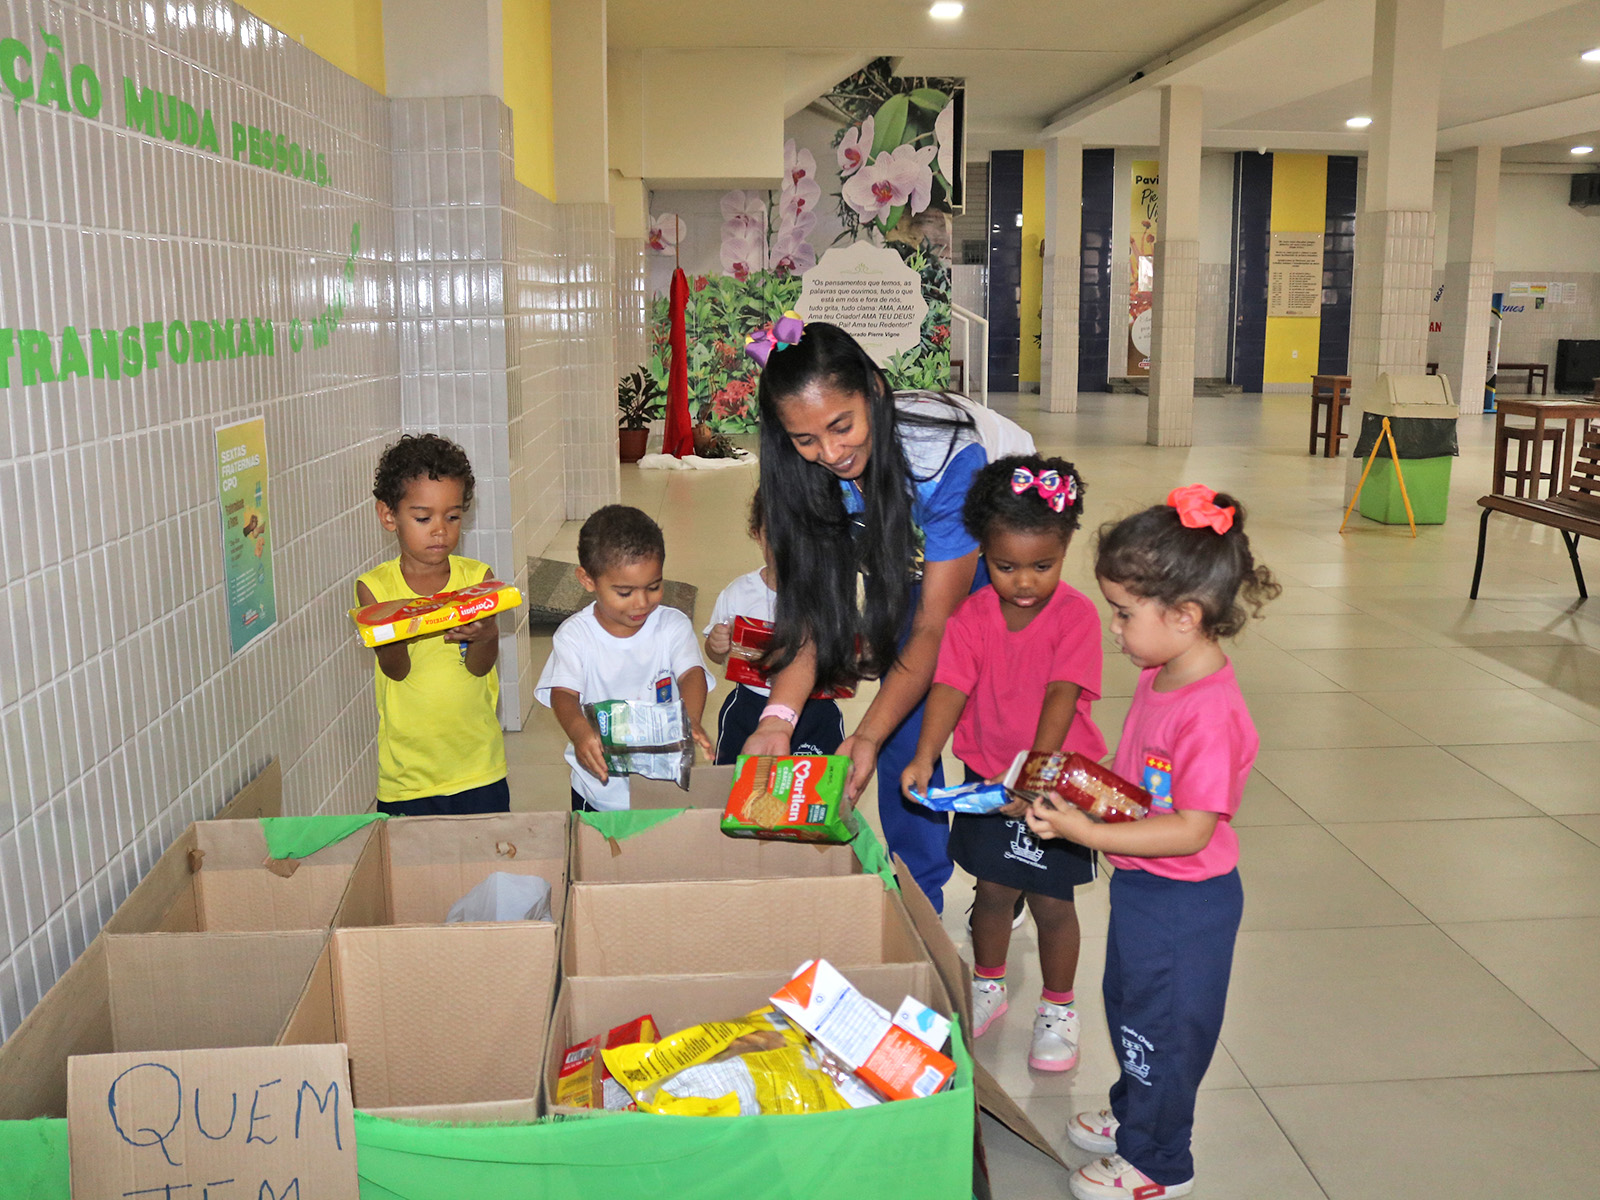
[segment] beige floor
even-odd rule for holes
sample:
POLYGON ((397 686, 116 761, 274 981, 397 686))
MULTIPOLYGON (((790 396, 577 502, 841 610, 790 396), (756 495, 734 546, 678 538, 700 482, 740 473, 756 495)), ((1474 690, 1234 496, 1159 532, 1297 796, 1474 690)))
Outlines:
MULTIPOLYGON (((1557 534, 1496 516, 1480 600, 1468 601, 1480 493, 1487 490, 1492 418, 1464 418, 1448 524, 1410 533, 1355 519, 1346 537, 1338 534, 1345 463, 1305 455, 1306 400, 1256 396, 1198 401, 1195 448, 1147 448, 1142 399, 1091 395, 1071 417, 1039 414, 1035 397, 995 399, 1034 430, 1042 447, 1076 460, 1086 479, 1090 526, 1162 498, 1171 486, 1197 481, 1235 491, 1252 508, 1249 526, 1258 555, 1277 572, 1286 593, 1232 650, 1263 741, 1259 765, 1239 818, 1247 899, 1222 1043, 1200 1096, 1195 1135, 1198 1198, 1376 1200, 1395 1196, 1556 1199, 1600 1196, 1600 601, 1580 605, 1557 534)), ((1087 1159, 1064 1141, 1064 1121, 1079 1107, 1099 1107, 1116 1070, 1098 996, 1107 908, 1104 883, 1081 895, 1084 953, 1078 983, 1085 1038, 1080 1066, 1063 1078, 1030 1073, 1024 1062, 1037 969, 1031 923, 1017 934, 1010 958, 1014 1007, 976 1048, 1071 1163, 1087 1159)), ((739 518, 754 472, 668 473, 624 469, 624 497, 663 522, 670 575, 699 585, 701 622, 722 585, 758 561, 739 518)), ((542 709, 528 730, 508 738, 517 803, 537 807, 565 805, 560 732, 542 709)), ((996 1194, 1004 1200, 1067 1196, 1066 1172, 986 1120, 996 1194)), ((1106 694, 1097 719, 1115 737, 1134 673, 1108 649, 1106 694)), ((958 872, 947 893, 947 926, 963 947, 971 882, 958 872)), ((1071 582, 1094 596, 1086 535, 1071 553, 1071 582)), ((571 558, 577 529, 569 524, 548 553, 571 558)))

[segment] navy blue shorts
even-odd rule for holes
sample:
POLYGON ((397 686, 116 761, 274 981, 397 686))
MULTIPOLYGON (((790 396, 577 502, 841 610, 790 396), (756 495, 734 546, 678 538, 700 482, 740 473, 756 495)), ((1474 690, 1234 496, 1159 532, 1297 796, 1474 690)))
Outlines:
POLYGON ((508 781, 503 779, 497 782, 449 795, 425 797, 402 801, 377 803, 377 811, 388 816, 432 816, 508 812, 510 808, 508 781))
MULTIPOLYGON (((1096 860, 1092 851, 1067 839, 1036 839, 1023 821, 996 814, 957 814, 953 817, 949 841, 950 858, 978 880, 1071 902, 1076 886, 1089 883, 1096 877, 1096 860)), ((969 766, 966 770, 966 783, 982 780, 969 766)))

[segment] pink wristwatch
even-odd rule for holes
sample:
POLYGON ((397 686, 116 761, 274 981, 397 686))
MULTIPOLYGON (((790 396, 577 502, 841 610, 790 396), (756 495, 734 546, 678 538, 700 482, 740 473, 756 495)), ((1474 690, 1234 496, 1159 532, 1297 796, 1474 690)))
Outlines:
POLYGON ((788 723, 793 727, 797 727, 798 721, 798 714, 788 706, 776 703, 769 703, 762 711, 760 719, 764 720, 769 717, 775 717, 788 723))

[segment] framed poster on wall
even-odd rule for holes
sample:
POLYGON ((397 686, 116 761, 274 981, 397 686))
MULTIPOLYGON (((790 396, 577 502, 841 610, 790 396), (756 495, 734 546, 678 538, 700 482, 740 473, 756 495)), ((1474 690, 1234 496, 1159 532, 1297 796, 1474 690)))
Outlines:
POLYGON ((224 573, 224 598, 227 610, 231 653, 236 654, 276 624, 275 594, 269 512, 268 469, 264 418, 259 417, 217 428, 216 441, 224 573))

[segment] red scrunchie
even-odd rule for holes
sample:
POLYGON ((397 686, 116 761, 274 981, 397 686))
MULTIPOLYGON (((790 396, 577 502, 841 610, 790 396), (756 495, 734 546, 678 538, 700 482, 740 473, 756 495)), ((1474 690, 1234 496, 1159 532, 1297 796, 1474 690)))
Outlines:
POLYGON ((1181 523, 1188 528, 1212 528, 1219 536, 1229 531, 1234 523, 1235 506, 1219 507, 1214 503, 1217 492, 1200 483, 1172 490, 1167 499, 1167 505, 1177 510, 1181 523))

